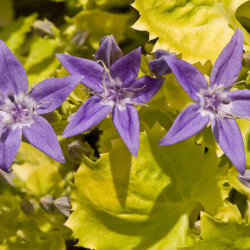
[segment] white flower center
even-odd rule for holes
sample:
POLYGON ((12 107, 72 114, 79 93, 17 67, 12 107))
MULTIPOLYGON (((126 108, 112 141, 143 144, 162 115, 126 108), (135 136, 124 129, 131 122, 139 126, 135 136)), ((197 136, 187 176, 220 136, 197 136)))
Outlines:
POLYGON ((0 104, 0 115, 1 123, 3 124, 3 128, 11 127, 12 129, 21 128, 24 126, 30 126, 33 122, 34 109, 36 105, 36 103, 33 99, 26 95, 25 94, 13 95, 10 94, 7 98, 4 99, 2 104, 0 104))
POLYGON ((117 105, 120 110, 122 110, 126 108, 126 103, 130 103, 131 102, 130 99, 134 94, 133 94, 132 90, 127 90, 122 88, 122 83, 120 79, 116 79, 114 80, 110 77, 109 81, 104 83, 103 82, 104 93, 102 97, 103 97, 103 101, 102 99, 103 104, 114 106, 112 105, 117 105))
POLYGON ((208 115, 212 118, 233 118, 231 114, 230 113, 231 106, 232 104, 227 92, 223 89, 215 85, 213 88, 208 88, 208 90, 202 89, 199 94, 200 102, 201 106, 199 110, 199 111, 203 116, 208 115))

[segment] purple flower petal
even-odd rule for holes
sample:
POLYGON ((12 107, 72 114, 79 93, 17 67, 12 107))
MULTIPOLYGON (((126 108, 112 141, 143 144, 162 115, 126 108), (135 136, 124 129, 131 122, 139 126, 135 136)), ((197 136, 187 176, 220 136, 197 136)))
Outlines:
POLYGON ((7 173, 13 161, 14 160, 20 146, 22 137, 22 130, 18 128, 16 129, 6 128, 0 138, 0 168, 7 173))
POLYGON ((132 102, 139 103, 145 103, 149 101, 158 91, 161 87, 165 79, 163 78, 152 78, 148 76, 144 76, 134 81, 136 82, 133 82, 135 83, 131 84, 131 88, 137 89, 132 93, 134 93, 133 97, 131 99, 132 102))
POLYGON ((160 49, 155 52, 155 58, 154 60, 150 60, 148 64, 149 64, 149 69, 150 67, 151 72, 157 76, 160 76, 171 73, 171 70, 168 65, 164 58, 170 56, 176 56, 176 53, 171 53, 167 51, 160 49))
POLYGON ((27 91, 28 83, 27 76, 23 66, 15 56, 10 50, 4 42, 0 40, 0 83, 1 83, 0 87, 0 91, 2 95, 8 96, 9 93, 17 94, 21 92, 23 93, 26 89, 27 91))
POLYGON ((236 168, 241 174, 244 174, 245 170, 245 157, 243 141, 240 130, 235 120, 231 119, 224 119, 221 121, 217 119, 212 119, 211 121, 211 125, 213 133, 217 142, 221 148, 236 168))
POLYGON ((92 90, 98 93, 102 93, 103 91, 102 85, 103 73, 103 69, 99 64, 94 61, 81 58, 68 55, 64 54, 56 54, 56 55, 58 59, 68 72, 72 75, 80 75, 84 76, 84 78, 81 82, 83 85, 92 90))
POLYGON ((110 68, 112 64, 123 56, 123 54, 116 41, 115 40, 113 35, 108 35, 101 39, 99 43, 99 47, 96 52, 95 55, 95 59, 96 61, 100 60, 104 62, 107 68, 111 69, 110 68))
POLYGON ((112 109, 112 105, 106 105, 102 103, 102 98, 97 96, 92 96, 94 97, 89 98, 78 110, 74 115, 67 126, 63 132, 62 137, 68 137, 72 136, 77 135, 89 129, 97 124, 101 121, 110 113, 112 109))
POLYGON ((249 188, 250 188, 250 169, 247 169, 244 174, 245 175, 241 175, 240 172, 237 176, 238 180, 244 185, 249 188))
POLYGON ((225 86, 234 83, 237 79, 241 69, 242 61, 243 47, 243 43, 244 41, 242 32, 240 28, 238 28, 235 32, 232 38, 220 54, 215 63, 210 76, 210 85, 212 86, 216 84, 219 85, 223 85, 225 86))
POLYGON ((245 89, 243 90, 244 89, 240 90, 232 91, 228 93, 228 97, 231 99, 231 103, 228 105, 231 105, 230 112, 231 113, 236 116, 241 117, 250 117, 250 90, 245 89))
POLYGON ((80 82, 83 78, 82 76, 67 76, 69 77, 55 78, 51 78, 43 81, 37 84, 30 92, 29 96, 35 100, 38 104, 38 108, 36 109, 36 113, 41 114, 47 113, 52 111, 59 107, 73 90, 80 82))
POLYGON ((125 88, 130 87, 130 83, 131 83, 137 78, 139 70, 141 59, 141 48, 137 48, 123 57, 121 58, 117 61, 111 66, 110 73, 112 78, 115 79, 119 78, 122 82, 122 88, 125 88))
POLYGON ((23 127, 23 133, 28 142, 38 149, 57 161, 65 164, 65 160, 62 152, 56 135, 50 124, 47 121, 47 120, 40 116, 34 116, 33 118, 34 122, 29 126, 23 127))
POLYGON ((129 105, 127 104, 125 109, 124 110, 120 110, 116 105, 114 108, 112 114, 112 119, 115 127, 119 134, 131 153, 133 155, 136 157, 138 153, 139 143, 140 123, 137 110, 136 109, 133 105, 129 105))
POLYGON ((207 81, 198 69, 192 65, 184 61, 177 58, 168 56, 169 57, 164 57, 165 60, 168 64, 170 68, 179 82, 187 93, 193 100, 197 101, 201 100, 200 99, 197 94, 199 93, 201 89, 207 89, 208 87, 207 81))
POLYGON ((190 105, 181 112, 176 119, 168 132, 161 140, 158 144, 162 146, 174 144, 181 141, 193 136, 199 132, 206 126, 209 121, 209 115, 203 116, 198 111, 199 107, 200 109, 200 104, 196 103, 190 105))
POLYGON ((171 70, 167 63, 164 59, 164 57, 163 57, 159 59, 150 60, 148 64, 151 72, 155 75, 158 76, 162 76, 168 74, 172 73, 171 72, 171 70))

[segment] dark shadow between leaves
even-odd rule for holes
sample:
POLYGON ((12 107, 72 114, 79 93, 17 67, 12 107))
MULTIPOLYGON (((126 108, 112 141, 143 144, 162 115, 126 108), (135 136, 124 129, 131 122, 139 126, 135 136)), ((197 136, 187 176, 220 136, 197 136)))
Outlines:
POLYGON ((113 149, 109 157, 110 161, 111 175, 112 173, 113 182, 116 194, 120 204, 123 207, 125 207, 127 198, 130 176, 132 157, 129 151, 125 145, 120 138, 112 141, 112 149, 113 149))
MULTIPOLYGON (((151 152, 154 158, 163 171, 167 176, 171 176, 171 183, 164 188, 158 196, 154 203, 154 205, 149 215, 148 214, 148 219, 145 225, 150 222, 155 224, 155 230, 143 235, 141 241, 134 249, 139 250, 144 249, 148 249, 154 245, 166 236, 175 225, 184 213, 190 214, 194 206, 186 206, 182 205, 175 201, 179 200, 180 203, 182 200, 181 194, 175 192, 173 195, 173 190, 175 190, 178 185, 173 168, 179 166, 174 166, 174 162, 169 161, 166 148, 156 144, 156 141, 160 141, 161 137, 160 135, 157 139, 150 135, 149 136, 149 140, 150 144, 151 152), (168 218, 168 220, 165 219, 168 218)), ((171 145, 167 147, 171 150, 171 145)), ((178 157, 178 152, 176 156, 178 157)))
MULTIPOLYGON (((126 201, 129 184, 129 180, 132 160, 131 155, 125 146, 118 140, 113 140, 113 150, 110 156, 111 168, 115 189, 120 203, 124 208, 124 214, 120 214, 116 216, 100 210, 96 211, 96 217, 110 230, 119 234, 132 236, 141 238, 140 243, 132 249, 142 250, 143 249, 148 249, 156 244, 166 236, 175 226, 183 215, 190 214, 198 203, 190 201, 190 203, 184 202, 180 192, 173 192, 176 188, 178 186, 173 169, 175 163, 169 160, 166 149, 157 145, 154 138, 151 135, 150 145, 154 158, 166 175, 171 177, 171 183, 166 183, 166 187, 163 189, 155 200, 153 207, 149 213, 138 213, 138 217, 135 211, 130 211, 126 206, 126 201), (136 217, 136 219, 132 221, 127 219, 130 214, 136 217), (123 155, 119 154, 123 151, 123 155)), ((180 152, 176 152, 176 157, 180 157, 180 152)), ((175 148, 171 148, 170 153, 172 154, 175 148)), ((185 234, 185 229, 183 229, 183 234, 185 234)))

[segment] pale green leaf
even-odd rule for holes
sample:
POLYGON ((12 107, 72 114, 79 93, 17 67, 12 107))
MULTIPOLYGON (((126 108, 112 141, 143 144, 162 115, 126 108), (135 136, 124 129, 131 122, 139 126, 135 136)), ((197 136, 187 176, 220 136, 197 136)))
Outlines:
POLYGON ((27 17, 20 17, 16 20, 5 27, 0 31, 0 39, 1 39, 6 42, 6 43, 13 53, 15 54, 19 51, 21 46, 25 40, 26 33, 27 34, 30 30, 32 25, 36 19, 37 15, 38 14, 33 14, 27 17))
POLYGON ((133 158, 120 138, 111 140, 113 150, 109 153, 103 154, 100 159, 95 163, 85 159, 80 166, 75 176, 75 181, 72 198, 73 213, 67 222, 67 226, 71 228, 79 241, 78 245, 89 248, 100 249, 175 249, 179 247, 189 246, 194 243, 195 237, 190 231, 189 224, 194 222, 194 210, 197 218, 201 207, 212 214, 216 212, 217 207, 223 206, 223 199, 226 197, 222 190, 227 168, 218 168, 219 161, 212 150, 204 154, 203 148, 194 144, 193 138, 171 146, 161 147, 156 144, 166 132, 159 125, 155 125, 149 134, 141 133, 139 154, 137 158, 133 158), (83 226, 80 222, 85 222, 83 226))
POLYGON ((218 250, 224 249, 237 250, 248 250, 250 245, 250 237, 249 233, 250 229, 250 225, 241 220, 237 220, 234 218, 232 218, 226 222, 215 219, 211 217, 205 213, 201 213, 201 236, 202 240, 199 240, 196 247, 188 248, 190 249, 205 250, 209 249, 218 250))
POLYGON ((248 1, 246 2, 239 7, 236 12, 236 16, 237 18, 246 29, 250 32, 250 1, 248 1))
POLYGON ((118 0, 120 1, 114 0, 78 0, 78 5, 83 6, 81 7, 89 9, 87 8, 105 7, 103 8, 112 7, 122 7, 130 4, 134 1, 132 0, 118 0))
POLYGON ((14 12, 12 0, 3 0, 5 1, 0 1, 0 27, 2 27, 6 25, 12 21, 14 14, 14 12))
MULTIPOLYGON (((234 31, 240 24, 236 19, 235 14, 237 7, 247 0, 208 0, 175 1, 155 0, 150 0, 146 1, 140 0, 136 0, 133 6, 138 10, 141 16, 137 22, 133 27, 139 30, 147 30, 150 34, 150 39, 159 38, 153 50, 164 49, 173 52, 182 53, 183 59, 193 63, 201 61, 203 63, 209 59, 214 63, 219 54, 232 37, 234 31)), ((250 35, 244 30, 245 42, 249 45, 250 43, 250 35)))
POLYGON ((126 24, 128 19, 128 15, 120 14, 114 14, 96 9, 97 10, 83 11, 81 12, 73 18, 73 22, 75 25, 77 30, 87 30, 90 32, 90 36, 89 40, 92 46, 96 49, 99 47, 99 40, 106 35, 113 34, 118 42, 119 41, 123 38, 123 37, 126 24))
POLYGON ((42 165, 37 168, 34 169, 27 179, 26 188, 33 194, 38 197, 40 197, 44 196, 48 194, 56 197, 60 197, 62 195, 64 182, 58 171, 58 167, 54 165, 50 164, 45 164, 47 165, 42 165))
POLYGON ((39 82, 49 77, 57 75, 56 74, 56 69, 59 67, 60 63, 56 57, 55 54, 57 48, 59 43, 59 39, 56 38, 52 39, 46 39, 38 37, 34 37, 34 39, 31 45, 29 56, 24 66, 26 70, 28 77, 29 83, 32 87, 33 86, 39 82))
POLYGON ((64 182, 59 172, 59 167, 60 163, 52 159, 48 156, 31 145, 27 143, 22 143, 18 153, 17 160, 23 160, 18 164, 14 164, 12 165, 14 176, 14 183, 19 186, 25 189, 26 191, 34 196, 39 197, 45 196, 47 194, 54 195, 55 197, 59 197, 62 195, 64 182))

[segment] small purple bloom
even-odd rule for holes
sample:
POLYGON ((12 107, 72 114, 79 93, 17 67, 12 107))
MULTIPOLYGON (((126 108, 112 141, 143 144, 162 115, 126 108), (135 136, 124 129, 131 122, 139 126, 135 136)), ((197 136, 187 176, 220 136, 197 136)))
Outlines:
POLYGON ((219 56, 212 70, 210 77, 210 85, 208 85, 204 76, 192 65, 182 60, 172 57, 166 58, 166 61, 179 82, 188 94, 196 103, 190 105, 179 114, 169 131, 158 144, 163 145, 170 145, 191 137, 199 132, 211 121, 212 130, 216 140, 221 148, 241 174, 244 174, 245 168, 245 158, 243 142, 240 130, 235 120, 238 118, 250 117, 250 91, 245 89, 241 90, 229 91, 237 79, 241 69, 243 48, 243 36, 241 30, 238 28, 230 41, 219 56))
POLYGON ((7 172, 16 155, 21 143, 22 133, 31 144, 52 158, 60 162, 65 161, 56 135, 51 126, 40 114, 51 112, 60 106, 74 88, 81 80, 83 76, 72 76, 61 78, 53 78, 45 80, 41 82, 28 92, 28 82, 25 70, 18 60, 9 49, 4 42, 0 40, 0 121, 1 134, 0 141, 0 168, 7 172))
POLYGON ((171 72, 171 70, 167 63, 168 62, 164 59, 170 56, 172 57, 176 57, 176 53, 171 53, 167 51, 160 49, 155 52, 155 59, 149 61, 149 67, 151 72, 157 76, 161 76, 172 73, 171 72))
POLYGON ((237 177, 240 182, 245 186, 249 188, 250 188, 250 169, 247 169, 244 174, 245 175, 238 174, 237 177))
POLYGON ((122 58, 123 54, 116 41, 115 40, 113 35, 109 35, 102 38, 99 43, 99 47, 95 54, 95 59, 98 63, 98 61, 103 62, 108 69, 110 69, 111 65, 116 61, 121 58, 122 58))
POLYGON ((95 94, 83 104, 75 114, 64 131, 62 137, 68 137, 73 136, 81 133, 89 129, 97 124, 101 121, 112 111, 112 117, 114 125, 123 140, 132 154, 136 156, 138 152, 139 142, 140 123, 137 110, 134 105, 142 105, 150 100, 160 88, 164 79, 156 79, 146 76, 136 79, 139 70, 141 57, 141 49, 139 48, 122 57, 122 53, 113 37, 114 36, 106 36, 101 40, 99 48, 96 53, 95 58, 97 62, 64 54, 57 54, 58 59, 70 74, 75 75, 75 74, 84 76, 83 84, 92 90, 91 93, 95 94))

